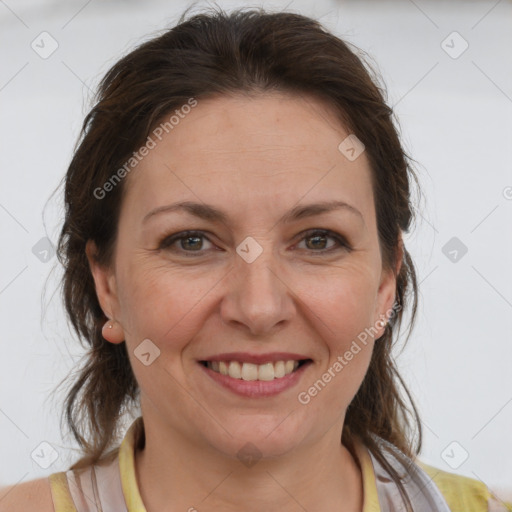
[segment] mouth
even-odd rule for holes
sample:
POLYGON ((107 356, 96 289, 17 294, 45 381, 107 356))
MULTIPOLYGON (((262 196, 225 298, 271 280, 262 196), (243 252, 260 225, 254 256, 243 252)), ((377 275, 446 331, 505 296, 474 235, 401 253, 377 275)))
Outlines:
POLYGON ((272 397, 297 386, 308 367, 313 365, 314 361, 303 354, 281 351, 263 353, 235 352, 226 352, 207 357, 196 361, 207 379, 203 384, 210 390, 212 384, 239 396, 252 399, 272 397))
POLYGON ((243 362, 235 360, 211 360, 199 361, 204 367, 218 374, 234 379, 246 381, 272 381, 284 378, 296 372, 305 365, 312 363, 312 359, 282 359, 284 360, 269 361, 262 364, 258 364, 249 362, 243 362))

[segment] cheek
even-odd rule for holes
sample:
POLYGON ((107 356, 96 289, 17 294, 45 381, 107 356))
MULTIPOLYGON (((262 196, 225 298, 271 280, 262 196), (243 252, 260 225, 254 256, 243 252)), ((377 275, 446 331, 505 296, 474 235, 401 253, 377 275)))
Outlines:
POLYGON ((375 302, 376 284, 372 281, 371 272, 348 272, 332 277, 321 286, 309 286, 307 305, 310 310, 310 318, 315 319, 314 332, 322 339, 318 345, 322 352, 319 371, 322 375, 320 386, 329 383, 330 390, 324 394, 325 398, 332 393, 332 400, 344 402, 350 401, 357 390, 367 370, 373 349, 372 327, 375 302))
POLYGON ((329 346, 342 350, 346 344, 350 345, 350 340, 355 339, 360 332, 371 325, 373 319, 377 286, 373 279, 373 273, 368 269, 364 267, 357 269, 350 269, 346 268, 319 279, 318 276, 306 279, 302 277, 301 285, 297 287, 297 297, 302 297, 305 304, 318 319, 316 324, 323 325, 326 338, 330 340, 329 346))
POLYGON ((318 300, 309 303, 317 318, 314 330, 321 338, 318 343, 320 359, 316 370, 298 391, 297 401, 308 408, 312 417, 322 416, 330 424, 334 422, 344 413, 356 394, 366 374, 371 359, 374 343, 367 330, 371 324, 374 301, 370 285, 364 286, 361 280, 350 281, 346 279, 342 284, 318 290, 318 300))
POLYGON ((184 345, 195 334, 192 330, 200 325, 197 319, 197 315, 204 307, 204 302, 209 292, 213 288, 219 277, 215 273, 215 280, 212 273, 193 277, 183 269, 172 268, 165 262, 158 266, 145 264, 145 262, 135 262, 124 267, 124 271, 119 267, 120 282, 119 291, 123 321, 132 340, 132 345, 135 340, 149 338, 159 345, 166 339, 167 346, 172 339, 175 346, 184 345))

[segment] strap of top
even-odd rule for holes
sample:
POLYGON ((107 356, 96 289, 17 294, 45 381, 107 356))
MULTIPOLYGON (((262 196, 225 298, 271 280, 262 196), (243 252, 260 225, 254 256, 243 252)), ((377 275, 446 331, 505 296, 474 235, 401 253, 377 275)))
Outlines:
POLYGON ((112 511, 121 512, 128 512, 123 493, 120 475, 119 460, 117 456, 112 462, 107 465, 94 465, 88 467, 83 470, 70 470, 66 472, 70 493, 74 502, 77 512, 108 512, 112 511))
MULTIPOLYGON (((424 471, 412 460, 390 443, 380 438, 375 438, 381 446, 381 452, 386 460, 401 477, 402 484, 414 508, 414 512, 450 512, 449 506, 438 488, 425 471, 424 471)), ((369 452, 374 468, 378 496, 381 512, 407 512, 406 506, 401 496, 397 485, 391 477, 389 473, 375 457, 371 452, 369 452)))

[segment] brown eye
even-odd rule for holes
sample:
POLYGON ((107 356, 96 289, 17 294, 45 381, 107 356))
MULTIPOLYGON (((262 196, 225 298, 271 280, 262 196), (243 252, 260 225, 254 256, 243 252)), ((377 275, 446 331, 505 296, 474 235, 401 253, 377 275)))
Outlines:
POLYGON ((181 248, 185 249, 189 248, 190 249, 197 250, 201 248, 203 244, 202 241, 202 237, 196 236, 188 236, 179 240, 181 244, 181 248))
POLYGON ((306 233, 306 234, 301 241, 305 241, 306 247, 310 251, 322 253, 331 252, 338 249, 351 250, 350 246, 342 236, 327 230, 314 230, 306 233), (335 244, 328 247, 328 239, 334 240, 335 244))
POLYGON ((200 254, 206 252, 201 250, 204 246, 204 239, 211 243, 203 233, 194 231, 190 231, 188 232, 183 232, 170 236, 164 238, 159 245, 159 249, 171 250, 174 252, 180 252, 188 256, 192 253, 198 253, 200 254), (179 242, 177 250, 173 246, 178 242, 179 242))

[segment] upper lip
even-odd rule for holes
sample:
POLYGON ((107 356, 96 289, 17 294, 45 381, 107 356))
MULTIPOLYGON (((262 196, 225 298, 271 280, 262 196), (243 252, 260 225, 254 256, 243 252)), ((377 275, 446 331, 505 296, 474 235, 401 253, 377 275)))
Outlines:
POLYGON ((257 354, 252 354, 245 352, 232 352, 228 353, 219 354, 202 359, 200 361, 237 361, 243 363, 263 364, 263 363, 280 361, 295 360, 302 360, 311 359, 306 356, 297 353, 281 352, 277 352, 257 354))

